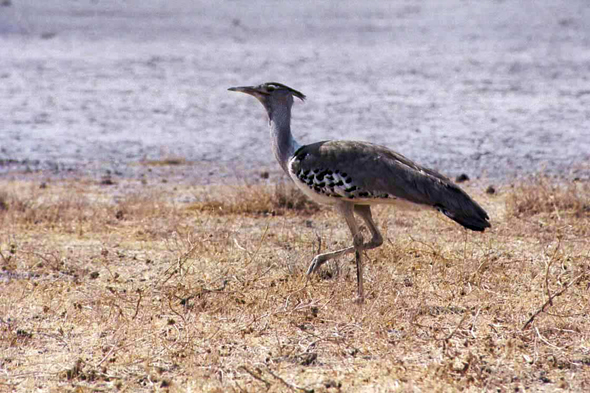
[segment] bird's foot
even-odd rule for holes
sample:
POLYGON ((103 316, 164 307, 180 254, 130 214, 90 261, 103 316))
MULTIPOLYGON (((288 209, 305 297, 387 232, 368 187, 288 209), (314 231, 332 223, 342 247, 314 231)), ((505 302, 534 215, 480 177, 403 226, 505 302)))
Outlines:
POLYGON ((315 256, 312 261, 308 269, 306 275, 310 275, 314 272, 324 263, 325 263, 327 259, 325 258, 323 254, 318 254, 320 255, 315 256))
POLYGON ((331 259, 337 258, 343 255, 354 251, 354 247, 349 247, 343 249, 316 255, 313 259, 307 271, 308 276, 319 269, 318 268, 326 262, 331 259))

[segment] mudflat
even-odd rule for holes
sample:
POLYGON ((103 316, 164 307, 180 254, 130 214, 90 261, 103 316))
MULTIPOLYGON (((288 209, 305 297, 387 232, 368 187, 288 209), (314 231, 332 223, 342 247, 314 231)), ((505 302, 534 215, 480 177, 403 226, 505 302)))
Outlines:
POLYGON ((258 104, 226 91, 229 86, 279 81, 308 94, 307 103, 294 106, 293 132, 302 144, 328 139, 366 140, 382 144, 452 177, 463 172, 473 177, 501 179, 543 171, 569 178, 589 178, 590 149, 590 8, 586 1, 493 1, 466 3, 461 1, 391 2, 280 2, 136 1, 14 1, 0 9, 0 173, 20 173, 31 170, 64 177, 74 174, 102 176, 106 173, 129 178, 162 174, 195 184, 232 183, 259 173, 281 176, 269 148, 265 116, 258 104))

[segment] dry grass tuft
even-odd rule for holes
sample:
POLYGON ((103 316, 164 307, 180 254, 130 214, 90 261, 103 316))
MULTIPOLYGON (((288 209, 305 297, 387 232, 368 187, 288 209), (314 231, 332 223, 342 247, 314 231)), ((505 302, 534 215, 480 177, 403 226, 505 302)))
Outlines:
POLYGON ((62 184, 58 186, 40 188, 35 184, 12 184, 5 187, 0 196, 0 225, 6 227, 11 226, 30 227, 35 226, 53 229, 60 229, 66 232, 95 232, 108 231, 113 226, 122 225, 128 220, 146 219, 167 216, 173 208, 170 203, 160 200, 159 196, 152 192, 139 192, 130 194, 107 197, 100 195, 99 189, 88 184, 62 184))
POLYGON ((145 160, 141 161, 141 164, 147 166, 174 166, 187 165, 190 163, 183 157, 168 157, 158 160, 145 160))
POLYGON ((2 191, 0 191, 0 211, 4 211, 8 209, 9 205, 9 197, 7 193, 2 191))
POLYGON ((491 196, 468 190, 490 213, 494 227, 482 234, 466 232, 437 212, 406 212, 384 207, 374 208, 374 217, 387 239, 382 247, 369 251, 365 271, 366 304, 354 304, 356 285, 352 256, 329 262, 309 280, 304 271, 321 242, 323 251, 350 245, 349 229, 333 211, 308 206, 286 186, 203 187, 161 185, 160 191, 148 191, 140 182, 101 187, 91 182, 51 183, 44 189, 31 182, 0 182, 1 197, 5 207, 0 210, 0 391, 269 392, 470 391, 587 391, 590 386, 590 245, 587 239, 588 216, 575 214, 578 205, 566 201, 583 201, 588 185, 577 185, 575 197, 570 187, 548 182, 535 191, 555 195, 549 206, 543 197, 523 199, 523 186, 491 196), (196 195, 200 203, 174 202, 179 195, 196 195), (523 209, 521 215, 512 213, 516 205, 523 209))
POLYGON ((576 217, 590 216, 590 186, 586 183, 557 184, 546 177, 537 177, 532 181, 523 183, 516 186, 513 190, 508 201, 507 200, 510 213, 517 217, 529 217, 538 214, 545 213, 552 216, 558 217, 562 215, 572 215, 576 217))
POLYGON ((308 215, 318 211, 319 207, 316 203, 310 200, 294 185, 290 183, 280 183, 275 185, 253 185, 241 187, 225 187, 215 190, 215 194, 209 195, 202 198, 203 200, 192 205, 191 209, 198 211, 208 212, 221 215, 234 214, 277 215, 283 215, 290 211, 308 215))

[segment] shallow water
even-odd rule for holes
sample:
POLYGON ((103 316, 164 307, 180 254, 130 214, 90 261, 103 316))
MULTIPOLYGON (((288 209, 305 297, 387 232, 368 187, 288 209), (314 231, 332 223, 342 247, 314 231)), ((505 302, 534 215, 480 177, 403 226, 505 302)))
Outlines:
POLYGON ((471 176, 498 179, 544 171, 568 177, 590 178, 590 3, 584 0, 535 2, 514 0, 477 2, 439 1, 298 2, 236 1, 54 1, 14 0, 11 7, 0 7, 0 173, 5 176, 39 169, 52 176, 83 174, 137 177, 152 173, 165 174, 197 184, 235 182, 268 170, 272 179, 281 172, 270 151, 264 110, 253 98, 227 91, 227 87, 276 80, 306 93, 309 100, 294 107, 293 132, 301 144, 326 139, 357 139, 383 144, 418 162, 453 176, 463 172, 471 176), (189 164, 171 168, 140 165, 141 161, 183 157, 189 164))

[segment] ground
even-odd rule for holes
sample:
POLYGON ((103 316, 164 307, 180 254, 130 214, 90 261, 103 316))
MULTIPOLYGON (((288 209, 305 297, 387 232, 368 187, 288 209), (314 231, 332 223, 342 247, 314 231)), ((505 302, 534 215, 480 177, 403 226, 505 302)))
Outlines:
POLYGON ((548 391, 585 391, 590 389, 589 297, 590 65, 590 7, 586 0, 387 1, 383 0, 323 2, 160 0, 1 0, 0 5, 0 379, 0 391, 140 391, 203 392, 548 391), (279 81, 305 93, 309 99, 293 106, 293 134, 301 144, 328 139, 355 139, 384 145, 449 176, 469 175, 465 188, 490 213, 492 228, 482 234, 467 232, 435 211, 416 213, 380 207, 373 213, 387 240, 382 247, 367 253, 365 305, 355 304, 355 271, 349 257, 330 262, 311 278, 304 274, 314 254, 351 244, 346 226, 331 210, 311 204, 290 187, 270 151, 264 109, 252 98, 226 91, 228 87, 279 81))
POLYGON ((475 3, 458 0, 398 1, 272 2, 264 0, 211 2, 207 0, 76 0, 14 0, 11 7, 0 7, 0 132, 0 173, 16 169, 48 170, 64 177, 76 173, 100 177, 106 173, 135 178, 141 175, 137 161, 181 158, 195 164, 181 175, 197 184, 231 184, 264 171, 277 180, 281 173, 270 151, 264 109, 254 99, 226 91, 229 87, 279 81, 306 94, 308 100, 293 107, 293 134, 301 144, 328 139, 364 140, 384 145, 453 177, 465 172, 471 177, 507 178, 543 171, 564 177, 590 179, 590 10, 587 0, 486 0, 475 3))
POLYGON ((354 302, 356 287, 354 262, 348 256, 325 265, 318 274, 308 278, 304 273, 315 252, 349 245, 348 227, 331 210, 309 203, 289 185, 196 186, 140 182, 102 183, 85 179, 43 182, 31 175, 30 179, 0 183, 0 254, 2 290, 0 294, 0 391, 71 391, 270 392, 481 391, 586 391, 590 386, 589 272, 590 190, 587 183, 559 184, 545 178, 497 188, 495 194, 485 194, 486 184, 474 182, 465 187, 489 212, 493 228, 483 233, 468 232, 435 211, 406 212, 384 207, 375 209, 375 218, 387 238, 383 247, 369 252, 365 271, 367 300, 362 306, 354 302))

